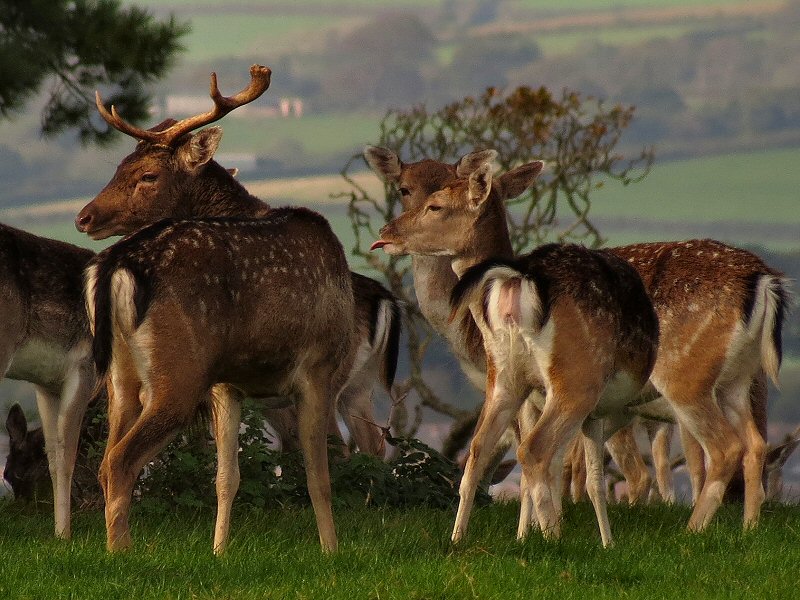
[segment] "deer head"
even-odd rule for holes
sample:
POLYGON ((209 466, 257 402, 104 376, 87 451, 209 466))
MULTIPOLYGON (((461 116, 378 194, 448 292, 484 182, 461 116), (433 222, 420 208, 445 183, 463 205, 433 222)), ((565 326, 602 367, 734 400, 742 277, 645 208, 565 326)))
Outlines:
POLYGON ((214 193, 221 187, 241 187, 234 179, 232 174, 212 160, 222 138, 222 129, 212 126, 193 135, 192 131, 218 120, 236 108, 257 99, 269 87, 271 76, 270 68, 254 64, 250 70, 251 81, 247 87, 237 94, 227 97, 220 95, 215 74, 211 75, 211 96, 214 106, 210 111, 178 121, 169 119, 150 129, 140 129, 124 121, 112 106, 111 111, 107 111, 98 92, 96 98, 98 110, 103 118, 114 128, 139 140, 136 150, 121 162, 111 180, 95 198, 81 210, 75 220, 76 228, 96 239, 125 234, 165 217, 205 216, 214 214, 214 193))
POLYGON ((520 194, 533 183, 544 165, 540 160, 519 167, 497 177, 492 176, 491 155, 486 155, 479 167, 469 170, 468 175, 452 180, 444 188, 432 193, 422 202, 404 212, 381 229, 381 239, 372 244, 371 249, 383 248, 389 255, 416 254, 435 256, 462 256, 468 253, 468 248, 482 241, 476 230, 484 227, 490 219, 505 232, 506 242, 501 250, 508 244, 503 201, 520 194))
POLYGON ((401 203, 405 211, 419 206, 434 192, 443 188, 450 182, 460 177, 465 177, 484 163, 493 161, 497 154, 494 150, 475 151, 466 155, 452 165, 444 162, 428 159, 413 163, 403 163, 393 151, 382 147, 367 146, 364 151, 364 157, 371 169, 384 181, 395 186, 401 194, 401 203))
POLYGON ((29 431, 25 416, 19 404, 14 404, 9 411, 6 422, 6 427, 9 437, 10 446, 4 473, 4 477, 10 485, 16 498, 28 501, 34 500, 38 487, 46 488, 49 483, 47 476, 48 466, 42 428, 37 428, 29 431))

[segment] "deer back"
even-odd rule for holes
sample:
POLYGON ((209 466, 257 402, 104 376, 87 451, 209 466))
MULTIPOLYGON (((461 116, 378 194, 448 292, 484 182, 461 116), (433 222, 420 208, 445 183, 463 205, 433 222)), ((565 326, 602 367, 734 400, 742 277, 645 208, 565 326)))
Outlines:
MULTIPOLYGON (((484 339, 520 332, 535 345, 543 343, 548 347, 546 351, 563 356, 549 358, 548 362, 567 364, 572 358, 569 347, 588 343, 597 349, 595 353, 609 358, 608 371, 623 370, 642 383, 647 379, 655 361, 658 341, 658 323, 656 315, 639 276, 628 264, 608 252, 591 250, 577 245, 547 244, 517 258, 487 260, 468 269, 453 290, 451 304, 456 315, 463 313, 469 308, 484 333, 484 339), (543 341, 540 334, 550 323, 553 337, 543 341)), ((492 351, 492 341, 487 344, 487 351, 492 351)))
POLYGON ((105 372, 112 358, 112 311, 123 311, 122 326, 132 331, 146 329, 145 337, 156 336, 168 345, 175 339, 186 339, 186 351, 196 351, 198 364, 206 365, 209 381, 234 383, 260 397, 284 390, 261 389, 258 384, 269 372, 287 373, 308 349, 335 339, 348 340, 353 326, 353 305, 352 288, 343 249, 324 218, 308 209, 285 208, 272 211, 267 218, 256 220, 226 218, 184 221, 163 221, 142 230, 100 253, 87 272, 89 307, 95 330, 94 354, 99 371, 105 372))
POLYGON ((768 374, 775 380, 781 357, 781 328, 790 299, 787 281, 781 273, 769 267, 753 253, 712 240, 702 239, 674 242, 636 244, 608 249, 615 255, 626 261, 637 270, 647 289, 659 318, 662 334, 662 356, 664 360, 685 355, 691 350, 693 364, 706 364, 718 375, 739 337, 754 334, 747 330, 765 318, 771 319, 771 325, 765 333, 770 338, 760 345, 769 355, 763 361, 768 374), (698 332, 702 332, 704 343, 690 347, 698 332))

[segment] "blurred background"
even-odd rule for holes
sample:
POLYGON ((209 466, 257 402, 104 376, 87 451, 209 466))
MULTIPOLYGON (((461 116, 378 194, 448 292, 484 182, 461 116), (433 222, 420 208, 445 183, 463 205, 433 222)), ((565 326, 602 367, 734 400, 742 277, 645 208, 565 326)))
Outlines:
MULTIPOLYGON (((234 93, 246 84, 251 63, 267 64, 273 71, 272 86, 258 101, 229 115, 221 123, 225 134, 216 160, 227 167, 237 167, 248 190, 273 204, 305 204, 324 212, 348 248, 353 236, 345 205, 331 196, 348 188, 338 173, 364 145, 378 141, 380 121, 388 109, 424 104, 434 109, 456 99, 480 94, 486 87, 547 86, 556 93, 567 87, 612 103, 635 104, 636 116, 619 147, 634 155, 644 146, 654 146, 656 163, 644 181, 627 187, 610 185, 596 190, 589 217, 610 244, 710 236, 752 250, 796 280, 800 269, 800 2, 767 0, 564 0, 549 4, 534 0, 296 0, 283 2, 252 0, 138 0, 121 4, 145 8, 158 19, 173 17, 191 28, 181 41, 185 48, 166 75, 147 89, 153 100, 146 126, 207 110, 209 73, 217 72, 222 94, 234 93)), ((39 96, 0 122, 0 221, 37 233, 98 249, 114 240, 95 244, 73 229, 76 212, 106 184, 121 159, 133 150, 134 140, 119 137, 106 146, 83 146, 75 132, 44 138, 40 122, 49 91, 45 84, 39 96)), ((781 393, 771 390, 769 439, 774 442, 800 422, 800 321, 795 313, 785 327, 781 393)), ((472 405, 479 400, 441 346, 430 363, 431 381, 440 393, 472 405)), ((0 386, 0 417, 11 403, 20 401, 36 416, 29 384, 5 381, 0 386)), ((787 467, 786 480, 800 480, 797 459, 787 467)), ((381 188, 376 178, 365 173, 363 184, 381 188)))

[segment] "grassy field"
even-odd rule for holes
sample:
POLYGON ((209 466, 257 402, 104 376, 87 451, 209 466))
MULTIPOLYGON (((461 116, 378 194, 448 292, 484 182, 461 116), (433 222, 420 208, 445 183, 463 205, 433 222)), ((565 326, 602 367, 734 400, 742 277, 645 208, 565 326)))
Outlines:
POLYGON ((323 159, 342 154, 360 151, 366 143, 375 141, 379 133, 379 123, 383 115, 357 114, 336 114, 330 115, 310 114, 298 119, 231 118, 223 123, 224 136, 221 151, 254 152, 262 156, 278 158, 289 153, 301 152, 314 159, 323 159))
POLYGON ((231 546, 225 556, 216 560, 211 553, 212 514, 135 519, 133 526, 135 549, 122 555, 107 555, 104 550, 104 530, 100 513, 77 514, 71 543, 51 539, 51 515, 0 505, 0 594, 18 599, 73 598, 311 598, 342 599, 559 598, 795 598, 800 554, 800 508, 796 506, 769 506, 757 531, 744 535, 740 530, 740 507, 725 506, 717 522, 705 534, 691 535, 682 528, 689 514, 686 507, 611 507, 610 516, 617 546, 603 551, 589 504, 567 507, 563 541, 548 544, 535 532, 523 545, 514 540, 516 504, 500 504, 476 510, 468 537, 457 549, 447 542, 453 516, 450 511, 361 509, 336 513, 341 550, 335 556, 321 556, 311 510, 234 511, 231 546))

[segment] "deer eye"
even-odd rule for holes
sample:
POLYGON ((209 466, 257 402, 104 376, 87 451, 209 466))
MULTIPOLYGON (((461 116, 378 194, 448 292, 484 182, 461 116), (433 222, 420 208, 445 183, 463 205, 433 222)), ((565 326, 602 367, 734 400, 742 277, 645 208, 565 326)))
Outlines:
POLYGON ((147 172, 142 175, 141 180, 143 182, 147 183, 151 183, 156 181, 158 177, 158 174, 153 172, 147 172))
POLYGON ((399 190, 401 196, 407 196, 411 193, 409 189, 405 187, 401 187, 399 190))
POLYGON ((426 208, 430 211, 435 212, 442 210, 442 206, 436 205, 430 205, 426 208))

